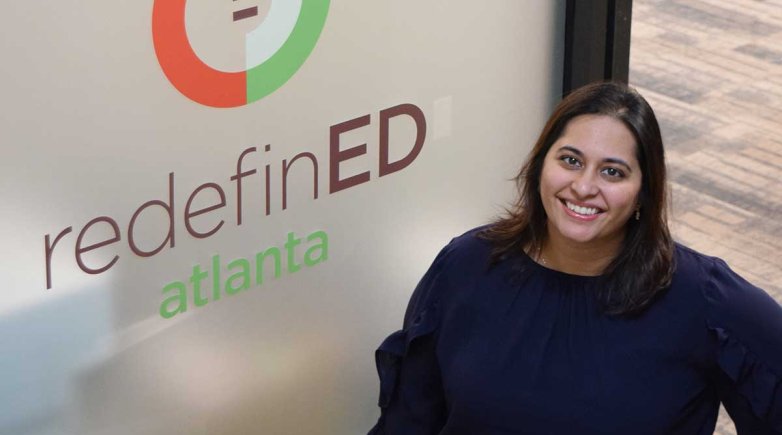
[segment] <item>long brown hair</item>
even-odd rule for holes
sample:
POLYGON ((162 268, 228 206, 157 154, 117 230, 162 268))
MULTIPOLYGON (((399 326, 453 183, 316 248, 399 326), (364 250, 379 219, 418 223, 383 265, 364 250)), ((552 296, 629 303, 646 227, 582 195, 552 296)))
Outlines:
POLYGON ((540 252, 547 234, 546 217, 539 191, 541 174, 545 157, 553 143, 560 137, 570 120, 580 115, 595 114, 610 116, 622 122, 632 133, 636 141, 636 156, 642 171, 642 184, 639 196, 640 219, 629 219, 621 250, 603 272, 601 285, 597 296, 605 313, 616 315, 633 315, 641 312, 668 287, 673 273, 673 242, 668 229, 667 216, 668 201, 664 150, 659 126, 653 110, 642 96, 633 89, 618 83, 607 82, 590 84, 571 93, 557 105, 516 178, 519 196, 505 214, 479 234, 494 244, 493 257, 494 262, 511 255, 540 252))

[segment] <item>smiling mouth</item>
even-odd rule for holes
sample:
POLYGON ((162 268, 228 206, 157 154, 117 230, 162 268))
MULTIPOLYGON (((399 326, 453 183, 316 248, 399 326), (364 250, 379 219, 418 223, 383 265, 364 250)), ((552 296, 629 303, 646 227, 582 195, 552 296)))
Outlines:
POLYGON ((603 212, 599 208, 585 207, 579 206, 568 201, 562 200, 564 204, 568 209, 577 214, 584 216, 593 216, 603 212))

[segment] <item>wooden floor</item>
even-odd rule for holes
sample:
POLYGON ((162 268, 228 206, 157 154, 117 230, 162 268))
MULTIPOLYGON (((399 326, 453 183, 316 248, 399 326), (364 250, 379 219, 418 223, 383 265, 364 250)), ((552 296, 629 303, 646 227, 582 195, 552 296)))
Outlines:
MULTIPOLYGON (((740 274, 782 302, 782 133, 782 0, 634 0, 633 5, 630 81, 649 101, 660 120, 666 145, 673 197, 672 226, 676 239, 702 252, 723 258, 740 274)), ((732 424, 723 411, 715 434, 736 434, 732 424)))

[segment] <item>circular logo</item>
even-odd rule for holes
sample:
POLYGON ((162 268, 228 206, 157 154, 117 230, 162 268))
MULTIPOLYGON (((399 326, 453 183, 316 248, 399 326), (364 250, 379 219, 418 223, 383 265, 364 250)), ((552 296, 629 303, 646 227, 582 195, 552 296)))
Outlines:
POLYGON ((188 0, 154 0, 152 17, 152 34, 156 55, 166 77, 185 96, 198 103, 213 107, 237 107, 256 101, 272 93, 290 79, 311 53, 324 26, 329 6, 329 0, 272 0, 254 0, 259 5, 249 5, 253 0, 208 0, 190 0, 194 5, 188 5, 188 0), (222 43, 233 44, 232 38, 218 38, 210 43, 207 33, 214 27, 214 23, 232 25, 242 31, 242 25, 254 21, 261 22, 242 34, 238 47, 223 47, 222 43), (205 58, 217 59, 221 51, 241 54, 243 67, 237 68, 224 67, 220 69, 204 62, 205 58), (188 37, 195 29, 186 23, 191 20, 198 21, 198 28, 206 30, 188 37), (216 13, 214 4, 224 9, 216 13), (199 47, 193 47, 193 40, 198 41, 199 47))

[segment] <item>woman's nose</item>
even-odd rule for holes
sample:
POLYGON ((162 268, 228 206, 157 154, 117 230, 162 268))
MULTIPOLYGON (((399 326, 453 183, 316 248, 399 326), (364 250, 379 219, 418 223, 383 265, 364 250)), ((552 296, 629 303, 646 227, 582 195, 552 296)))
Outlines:
POLYGON ((587 171, 581 171, 574 179, 571 185, 571 187, 576 194, 580 197, 590 197, 596 195, 598 191, 597 181, 594 176, 594 175, 587 171))

